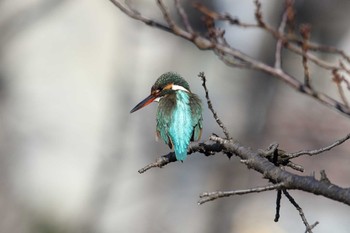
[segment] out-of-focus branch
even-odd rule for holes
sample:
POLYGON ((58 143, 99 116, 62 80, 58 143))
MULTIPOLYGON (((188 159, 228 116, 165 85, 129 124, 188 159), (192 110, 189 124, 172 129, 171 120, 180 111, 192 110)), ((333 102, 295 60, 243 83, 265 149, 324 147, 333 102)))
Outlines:
POLYGON ((161 29, 161 30, 166 31, 172 33, 172 30, 167 26, 163 24, 143 16, 138 12, 133 9, 129 8, 128 6, 124 6, 121 2, 122 1, 114 0, 110 0, 110 2, 111 2, 124 13, 130 17, 134 19, 144 23, 149 26, 161 29))
POLYGON ((333 80, 337 86, 339 95, 343 102, 345 106, 349 107, 349 104, 344 92, 344 90, 342 84, 345 83, 347 87, 348 90, 350 90, 350 85, 349 81, 345 79, 346 78, 339 74, 338 70, 334 69, 332 72, 333 77, 332 81, 333 80))
POLYGON ((175 5, 179 15, 180 15, 185 26, 187 31, 190 31, 188 32, 193 33, 193 30, 188 18, 188 17, 180 3, 180 0, 173 0, 175 1, 175 5))
POLYGON ((301 34, 303 39, 302 48, 303 55, 302 56, 302 62, 304 70, 304 84, 309 87, 311 88, 310 72, 309 71, 307 54, 308 52, 308 43, 310 36, 310 25, 302 25, 300 29, 300 34, 301 34))
MULTIPOLYGON (((282 54, 283 42, 283 38, 278 38, 277 43, 276 41, 275 59, 275 63, 274 67, 277 69, 282 69, 282 54)), ((285 29, 288 17, 288 9, 287 7, 282 17, 280 24, 278 28, 278 32, 279 34, 283 34, 285 29)))
MULTIPOLYGON (((280 68, 281 58, 279 58, 282 46, 291 51, 305 58, 305 61, 309 61, 326 70, 335 70, 350 75, 350 71, 346 67, 350 65, 350 57, 342 51, 338 49, 328 46, 318 45, 308 40, 306 47, 303 39, 299 39, 294 35, 287 34, 282 30, 280 30, 284 23, 285 18, 282 17, 279 29, 274 28, 264 21, 261 9, 262 7, 258 0, 255 1, 256 7, 255 15, 257 23, 246 23, 242 22, 237 18, 233 17, 226 13, 224 14, 213 11, 198 3, 194 5, 198 10, 213 21, 222 20, 229 22, 233 26, 247 28, 256 27, 268 32, 276 39, 276 54, 275 55, 278 59, 274 66, 266 64, 229 45, 223 36, 220 40, 210 37, 210 32, 207 36, 194 32, 189 25, 186 12, 181 7, 179 1, 175 0, 175 6, 185 24, 185 28, 180 27, 173 18, 165 6, 162 0, 157 0, 158 6, 167 25, 148 18, 136 11, 131 9, 126 5, 121 3, 121 0, 109 0, 123 12, 130 17, 151 26, 178 36, 191 42, 202 50, 212 50, 226 65, 247 69, 251 69, 266 73, 281 80, 297 91, 315 99, 319 102, 350 117, 350 107, 346 104, 344 100, 341 102, 326 94, 311 88, 308 83, 301 82, 302 78, 295 77, 280 68), (333 64, 326 61, 311 52, 326 53, 333 54, 339 56, 340 64, 333 64)), ((286 9, 290 9, 293 1, 286 0, 286 9)))

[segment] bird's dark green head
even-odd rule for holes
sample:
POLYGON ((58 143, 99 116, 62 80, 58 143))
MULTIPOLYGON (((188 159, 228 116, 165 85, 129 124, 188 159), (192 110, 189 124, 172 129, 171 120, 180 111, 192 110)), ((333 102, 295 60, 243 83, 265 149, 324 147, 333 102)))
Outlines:
POLYGON ((131 111, 131 113, 136 111, 146 106, 154 101, 158 101, 159 99, 177 91, 180 90, 190 93, 190 89, 189 85, 179 74, 171 72, 167 72, 160 76, 152 87, 151 90, 151 94, 146 98, 134 107, 131 111))
POLYGON ((151 92, 151 93, 154 92, 158 91, 160 92, 168 90, 178 90, 182 89, 188 92, 190 92, 190 88, 188 83, 178 74, 173 72, 167 72, 160 76, 152 87, 151 92))

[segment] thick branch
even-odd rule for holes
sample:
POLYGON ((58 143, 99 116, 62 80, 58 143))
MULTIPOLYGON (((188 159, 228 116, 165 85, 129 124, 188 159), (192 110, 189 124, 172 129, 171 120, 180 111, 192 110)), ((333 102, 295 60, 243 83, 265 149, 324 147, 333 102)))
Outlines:
POLYGON ((284 183, 285 189, 295 189, 300 190, 318 195, 321 195, 330 199, 341 202, 345 204, 350 205, 350 189, 346 188, 342 188, 336 185, 331 183, 318 180, 311 176, 300 176, 284 170, 279 167, 277 167, 271 162, 267 159, 259 155, 259 153, 255 152, 250 149, 243 146, 239 143, 234 141, 227 140, 216 136, 211 136, 211 140, 222 145, 223 147, 222 149, 236 155, 247 162, 246 163, 248 167, 253 169, 262 174, 265 178, 270 180, 276 183, 284 183))
MULTIPOLYGON (((236 141, 229 140, 216 136, 211 136, 210 139, 214 142, 213 144, 201 143, 194 145, 189 148, 188 154, 191 154, 195 152, 199 152, 208 156, 221 152, 230 155, 234 154, 240 158, 248 168, 250 168, 262 174, 264 178, 269 180, 274 183, 278 184, 283 183, 284 189, 295 189, 326 197, 330 199, 350 205, 350 189, 340 187, 332 183, 327 179, 321 178, 319 181, 312 176, 300 176, 284 170, 280 167, 275 165, 265 157, 258 152, 253 151, 249 148, 245 147, 236 141)), ((162 167, 172 162, 176 161, 174 154, 170 153, 139 170, 140 174, 154 167, 162 167)))

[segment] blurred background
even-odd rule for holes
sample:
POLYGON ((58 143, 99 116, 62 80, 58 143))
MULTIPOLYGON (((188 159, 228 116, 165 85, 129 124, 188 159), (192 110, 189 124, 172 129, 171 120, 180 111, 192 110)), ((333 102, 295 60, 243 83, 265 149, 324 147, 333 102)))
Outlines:
MULTIPOLYGON (((205 72, 212 101, 219 115, 233 136, 245 145, 255 149, 264 148, 276 140, 284 150, 292 152, 304 149, 315 149, 327 145, 349 133, 350 119, 287 87, 280 81, 260 73, 230 68, 221 63, 211 51, 200 51, 188 42, 130 19, 107 0, 26 0, 2 0, 0 7, 0 232, 22 233, 89 232, 107 233, 126 232, 167 232, 172 233, 205 232, 267 232, 271 233, 304 232, 305 228, 297 211, 286 199, 282 198, 281 217, 279 223, 274 222, 276 192, 275 191, 221 199, 198 207, 197 203, 199 194, 206 191, 244 189, 266 184, 260 174, 248 169, 234 157, 229 159, 220 154, 209 157, 194 153, 183 163, 173 163, 161 169, 153 169, 141 175, 136 171, 169 151, 167 146, 154 140, 156 103, 131 115, 131 108, 149 94, 152 84, 163 72, 176 71, 187 79, 193 91, 205 100, 198 73, 205 72)), ((312 41, 338 47, 350 53, 349 16, 350 2, 346 0, 296 0, 297 21, 312 24, 312 41)), ((350 232, 350 207, 321 197, 292 190, 292 195, 302 208, 310 224, 320 221, 314 232, 350 232)), ((319 156, 299 158, 295 161, 304 166, 306 175, 313 174, 318 178, 320 170, 325 169, 330 181, 345 187, 350 187, 350 144, 347 143, 319 156)), ((269 35, 258 30, 231 27, 220 23, 232 45, 272 65, 274 54, 274 42, 269 35)), ((211 8, 223 12, 228 12, 244 21, 254 22, 254 1, 201 1, 211 8)), ((316 88, 338 98, 338 94, 329 74, 311 65, 312 80, 316 88)), ((273 25, 278 25, 283 6, 280 0, 263 0, 264 19, 273 25)), ((160 19, 160 13, 154 2, 133 0, 130 4, 147 16, 160 19)), ((302 79, 301 58, 289 53, 284 53, 284 68, 302 79)), ((213 133, 222 134, 204 103, 204 141, 213 133)), ((184 1, 193 26, 198 31, 203 30, 203 24, 194 10, 184 1)), ((337 62, 335 58, 323 56, 327 60, 337 62)), ((167 1, 169 9, 174 3, 167 1)))

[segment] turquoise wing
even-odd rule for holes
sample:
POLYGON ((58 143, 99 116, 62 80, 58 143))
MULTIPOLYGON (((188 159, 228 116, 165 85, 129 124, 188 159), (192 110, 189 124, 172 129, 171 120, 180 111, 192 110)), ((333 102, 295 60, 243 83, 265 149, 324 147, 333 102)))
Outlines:
POLYGON ((188 93, 183 91, 176 91, 176 106, 172 113, 172 117, 170 126, 169 130, 169 134, 174 147, 175 153, 177 159, 182 161, 186 159, 188 147, 190 143, 191 138, 193 134, 193 130, 192 113, 190 105, 190 100, 189 102, 190 97, 188 93))
POLYGON ((190 95, 184 92, 179 91, 177 94, 169 95, 165 98, 162 98, 159 102, 157 113, 157 135, 172 149, 174 148, 177 160, 183 161, 187 156, 187 151, 190 141, 196 141, 200 139, 203 125, 201 101, 197 96, 191 93, 190 95))
POLYGON ((171 140, 169 136, 169 130, 171 122, 172 114, 172 112, 175 106, 175 100, 172 96, 168 96, 168 98, 163 98, 159 101, 158 110, 157 108, 156 128, 157 136, 162 139, 164 143, 168 145, 172 150, 173 146, 173 145, 171 140))

